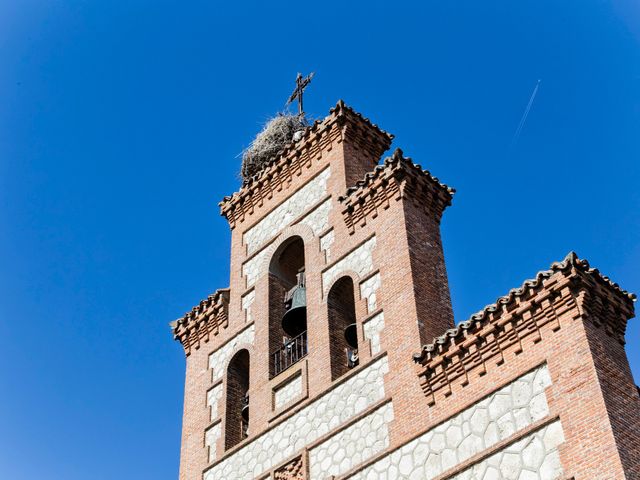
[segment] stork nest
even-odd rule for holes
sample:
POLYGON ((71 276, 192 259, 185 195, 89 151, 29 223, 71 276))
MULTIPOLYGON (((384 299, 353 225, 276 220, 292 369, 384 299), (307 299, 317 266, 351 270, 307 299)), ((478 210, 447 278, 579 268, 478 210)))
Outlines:
POLYGON ((247 181, 258 173, 287 145, 296 139, 296 133, 304 131, 308 124, 304 115, 294 115, 287 113, 281 113, 276 116, 267 122, 262 130, 256 137, 248 148, 243 151, 241 173, 243 181, 247 181))

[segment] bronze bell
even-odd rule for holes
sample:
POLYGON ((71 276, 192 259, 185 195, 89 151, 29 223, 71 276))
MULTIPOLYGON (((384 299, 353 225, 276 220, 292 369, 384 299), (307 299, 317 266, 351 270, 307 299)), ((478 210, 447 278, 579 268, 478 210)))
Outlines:
POLYGON ((249 421, 249 396, 248 394, 244 396, 242 403, 241 416, 243 421, 246 423, 249 421))
POLYGON ((285 306, 286 310, 282 320, 282 329, 289 337, 293 338, 306 331, 306 289, 305 284, 304 271, 297 273, 297 285, 286 294, 285 299, 285 306))
POLYGON ((344 332, 344 336, 347 343, 352 349, 358 349, 357 330, 357 323, 352 323, 345 328, 344 332))

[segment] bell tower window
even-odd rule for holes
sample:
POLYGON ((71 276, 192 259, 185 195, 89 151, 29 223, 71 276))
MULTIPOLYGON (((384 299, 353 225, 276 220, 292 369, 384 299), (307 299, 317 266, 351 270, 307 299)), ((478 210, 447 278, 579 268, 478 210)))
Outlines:
POLYGON ((307 320, 304 243, 301 238, 296 236, 291 238, 277 250, 271 261, 269 269, 269 337, 270 367, 271 377, 277 375, 307 355, 307 320))
POLYGON ((233 447, 249 435, 249 370, 250 362, 249 353, 245 348, 234 355, 229 364, 227 372, 226 430, 225 447, 227 449, 233 447))
POLYGON ((353 280, 349 277, 342 277, 332 286, 327 297, 330 341, 330 358, 332 379, 336 379, 358 364, 358 346, 357 329, 353 280))

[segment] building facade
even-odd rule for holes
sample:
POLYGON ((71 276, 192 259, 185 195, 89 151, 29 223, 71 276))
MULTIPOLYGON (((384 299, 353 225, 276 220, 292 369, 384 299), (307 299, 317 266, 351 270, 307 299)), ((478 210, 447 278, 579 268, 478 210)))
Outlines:
POLYGON ((340 101, 324 120, 314 123, 237 192, 220 203, 232 231, 230 288, 218 290, 171 326, 186 353, 186 377, 180 469, 180 480, 432 479, 481 480, 497 479, 548 480, 640 479, 640 400, 624 350, 626 323, 634 314, 633 297, 573 253, 461 324, 454 324, 440 233, 440 219, 455 192, 397 150, 380 165, 381 156, 391 145, 392 137, 340 101))

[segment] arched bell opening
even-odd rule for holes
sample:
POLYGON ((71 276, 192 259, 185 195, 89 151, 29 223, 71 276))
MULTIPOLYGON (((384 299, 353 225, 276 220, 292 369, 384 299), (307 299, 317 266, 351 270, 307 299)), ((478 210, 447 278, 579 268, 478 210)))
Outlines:
POLYGON ((358 364, 358 346, 354 286, 352 278, 347 276, 341 278, 334 283, 329 292, 327 299, 330 340, 330 358, 332 379, 336 379, 358 364))
POLYGON ((269 327, 270 369, 271 375, 275 376, 307 355, 307 321, 304 243, 301 237, 296 236, 291 238, 277 249, 269 265, 269 327))
POLYGON ((229 449, 237 444, 249 435, 249 425, 250 419, 249 412, 249 374, 250 360, 249 353, 245 348, 236 353, 230 362, 227 371, 226 427, 225 448, 229 449))

